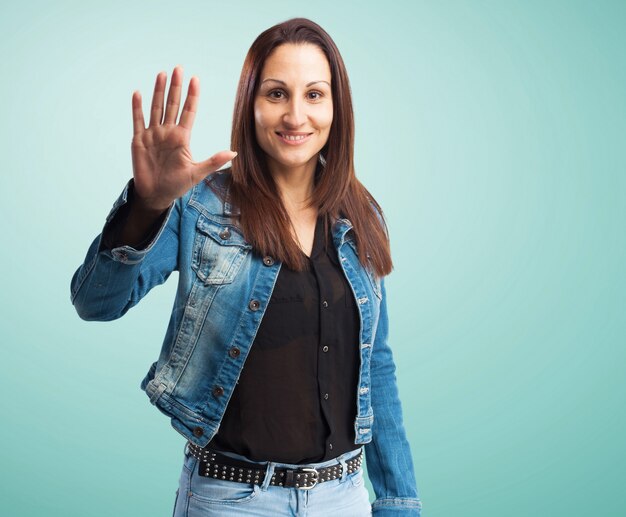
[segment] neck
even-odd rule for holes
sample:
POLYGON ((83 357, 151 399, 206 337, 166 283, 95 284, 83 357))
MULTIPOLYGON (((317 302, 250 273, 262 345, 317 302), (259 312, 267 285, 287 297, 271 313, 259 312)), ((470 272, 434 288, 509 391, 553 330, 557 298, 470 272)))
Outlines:
POLYGON ((317 160, 317 155, 307 163, 296 167, 288 167, 273 161, 268 160, 268 164, 269 170, 276 184, 281 197, 285 206, 289 212, 298 212, 307 209, 307 204, 313 192, 314 178, 317 160))

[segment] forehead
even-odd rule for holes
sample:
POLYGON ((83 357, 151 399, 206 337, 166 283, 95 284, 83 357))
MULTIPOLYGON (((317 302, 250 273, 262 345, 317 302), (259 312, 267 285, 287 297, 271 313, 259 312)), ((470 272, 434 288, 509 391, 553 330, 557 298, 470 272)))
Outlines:
POLYGON ((283 44, 273 50, 264 63, 261 75, 261 81, 270 78, 278 79, 284 81, 307 82, 315 80, 325 80, 330 82, 331 78, 331 73, 328 61, 323 51, 317 46, 310 44, 283 44))

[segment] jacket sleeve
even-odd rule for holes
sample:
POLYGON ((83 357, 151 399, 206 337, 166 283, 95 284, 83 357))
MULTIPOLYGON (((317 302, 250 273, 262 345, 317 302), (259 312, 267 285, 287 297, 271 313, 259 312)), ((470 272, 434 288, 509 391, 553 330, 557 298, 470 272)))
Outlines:
POLYGON ((134 187, 134 181, 131 177, 106 218, 102 232, 92 241, 82 265, 74 272, 70 286, 70 299, 80 317, 85 320, 108 321, 120 318, 155 286, 164 283, 172 272, 178 269, 178 235, 182 204, 181 197, 171 206, 143 242, 135 248, 125 245, 109 249, 111 243, 115 241, 116 233, 126 216, 127 203, 134 187))
POLYGON ((403 516, 408 517, 420 517, 421 503, 418 495, 410 446, 406 437, 395 372, 396 368, 388 341, 388 320, 385 281, 382 277, 381 282, 382 297, 379 320, 372 348, 371 367, 371 400, 374 417, 372 429, 372 440, 365 444, 365 450, 368 475, 373 487, 376 497, 372 505, 372 513, 379 517, 403 516))

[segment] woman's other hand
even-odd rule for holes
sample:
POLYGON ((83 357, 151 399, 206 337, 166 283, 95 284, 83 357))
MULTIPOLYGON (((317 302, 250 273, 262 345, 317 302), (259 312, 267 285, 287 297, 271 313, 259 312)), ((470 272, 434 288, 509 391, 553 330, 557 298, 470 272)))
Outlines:
POLYGON ((157 75, 151 107, 149 127, 145 127, 141 95, 139 91, 133 92, 132 103, 133 125, 134 132, 131 147, 135 193, 138 201, 146 211, 163 212, 177 199, 212 172, 217 170, 235 157, 237 153, 229 150, 220 151, 203 162, 194 162, 189 147, 190 138, 199 98, 199 79, 194 76, 190 79, 187 96, 178 124, 176 120, 179 112, 182 84, 183 72, 182 66, 176 66, 173 71, 164 114, 164 98, 167 76, 166 72, 161 72, 157 75))

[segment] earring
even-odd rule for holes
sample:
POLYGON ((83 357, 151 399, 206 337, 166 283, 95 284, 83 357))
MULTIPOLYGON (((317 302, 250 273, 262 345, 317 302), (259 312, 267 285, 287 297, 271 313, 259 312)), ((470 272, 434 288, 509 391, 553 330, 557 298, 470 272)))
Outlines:
POLYGON ((319 157, 319 161, 323 168, 324 167, 326 166, 326 160, 322 154, 320 152, 318 156, 319 157))

